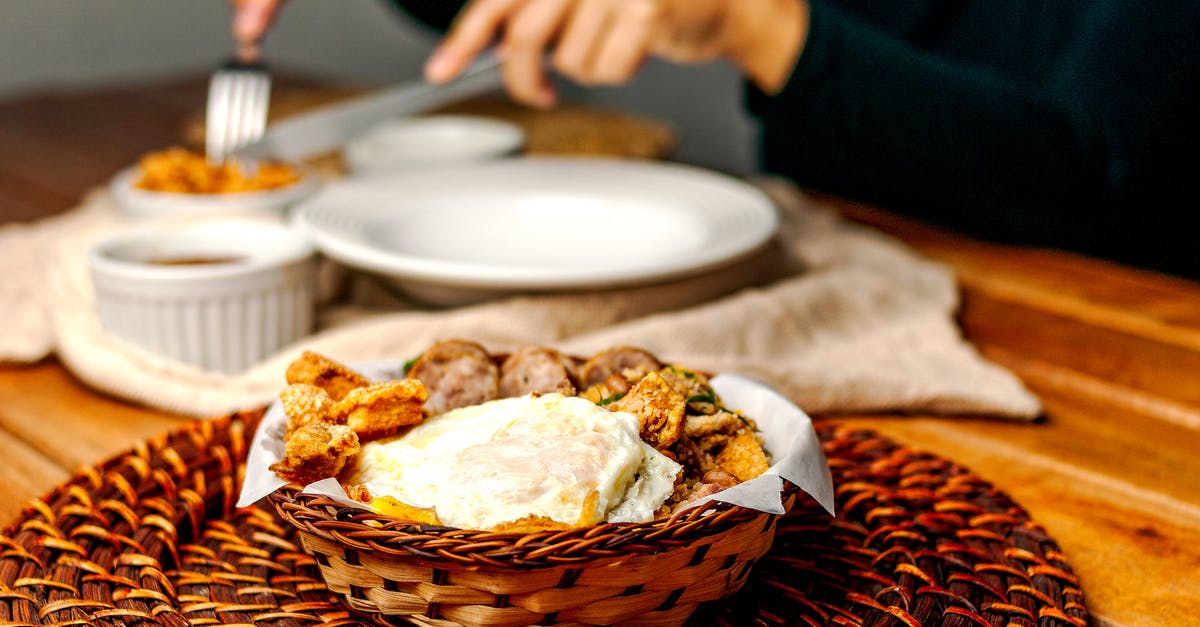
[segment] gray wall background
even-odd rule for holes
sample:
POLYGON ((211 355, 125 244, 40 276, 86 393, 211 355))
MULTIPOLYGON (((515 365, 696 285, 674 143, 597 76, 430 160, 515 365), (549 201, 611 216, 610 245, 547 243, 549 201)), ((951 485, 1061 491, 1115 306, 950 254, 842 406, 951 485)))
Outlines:
MULTIPOLYGON (((230 9, 224 0, 0 0, 0 99, 10 99, 52 90, 59 91, 107 85, 124 85, 204 72, 228 55, 233 41, 229 34, 230 9)), ((264 47, 268 63, 280 70, 337 81, 377 84, 418 78, 423 60, 436 40, 434 34, 396 16, 396 12, 378 0, 291 0, 264 47)), ((684 67, 651 61, 633 83, 622 87, 587 90, 566 85, 563 92, 573 100, 613 106, 672 122, 680 132, 679 160, 737 173, 754 169, 756 127, 741 108, 741 85, 735 70, 723 63, 684 67)))

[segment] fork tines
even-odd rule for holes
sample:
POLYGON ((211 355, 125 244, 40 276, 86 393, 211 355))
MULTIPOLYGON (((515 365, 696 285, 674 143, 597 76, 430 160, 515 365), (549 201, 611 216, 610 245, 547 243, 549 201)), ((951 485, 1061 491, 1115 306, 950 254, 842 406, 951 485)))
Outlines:
POLYGON ((221 162, 235 149, 260 138, 265 130, 270 94, 270 78, 265 66, 256 62, 235 61, 224 64, 210 78, 206 116, 206 153, 211 161, 221 162))

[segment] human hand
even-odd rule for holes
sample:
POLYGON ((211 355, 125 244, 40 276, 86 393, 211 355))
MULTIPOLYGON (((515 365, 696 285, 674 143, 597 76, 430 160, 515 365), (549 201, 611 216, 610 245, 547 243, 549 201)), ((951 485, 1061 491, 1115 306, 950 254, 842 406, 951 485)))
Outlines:
POLYGON ((546 74, 546 58, 558 72, 582 84, 616 84, 631 80, 648 54, 683 63, 702 62, 725 56, 767 92, 780 89, 807 38, 807 0, 471 0, 460 13, 449 33, 425 65, 426 78, 434 83, 446 82, 461 73, 482 50, 500 36, 499 49, 503 57, 502 69, 507 89, 515 99, 540 108, 554 105, 556 93, 546 74))
POLYGON ((285 0, 229 0, 234 10, 234 18, 232 24, 233 34, 239 46, 239 57, 249 56, 258 57, 258 45, 274 21, 285 0))

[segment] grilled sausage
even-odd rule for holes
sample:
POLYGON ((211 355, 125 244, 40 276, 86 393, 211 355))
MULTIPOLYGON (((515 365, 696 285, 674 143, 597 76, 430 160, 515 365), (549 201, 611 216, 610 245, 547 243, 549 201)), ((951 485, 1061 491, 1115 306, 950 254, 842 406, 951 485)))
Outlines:
POLYGON ((486 350, 476 343, 460 340, 449 340, 435 344, 423 353, 409 371, 408 377, 420 380, 427 389, 428 395, 424 408, 426 415, 437 415, 453 409, 481 403, 499 398, 499 370, 486 350))
POLYGON ((500 397, 513 397, 533 393, 547 393, 556 392, 570 396, 575 395, 576 390, 568 369, 568 361, 560 354, 553 350, 539 347, 521 347, 506 358, 500 369, 500 397))
POLYGON ((631 347, 617 347, 600 352, 586 361, 580 371, 580 382, 582 387, 586 389, 592 385, 604 382, 611 374, 623 374, 627 371, 636 371, 642 374, 660 369, 662 365, 655 356, 644 350, 631 347))

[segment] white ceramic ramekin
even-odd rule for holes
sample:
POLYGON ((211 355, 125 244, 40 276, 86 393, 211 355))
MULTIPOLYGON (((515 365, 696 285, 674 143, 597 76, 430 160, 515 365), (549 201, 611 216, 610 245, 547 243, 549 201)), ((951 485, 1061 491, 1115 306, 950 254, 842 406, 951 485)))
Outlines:
POLYGON ((88 254, 98 316, 105 330, 151 352, 204 370, 237 374, 312 331, 314 320, 314 249, 308 241, 285 225, 264 221, 226 219, 138 230, 115 235, 96 244, 88 254))

